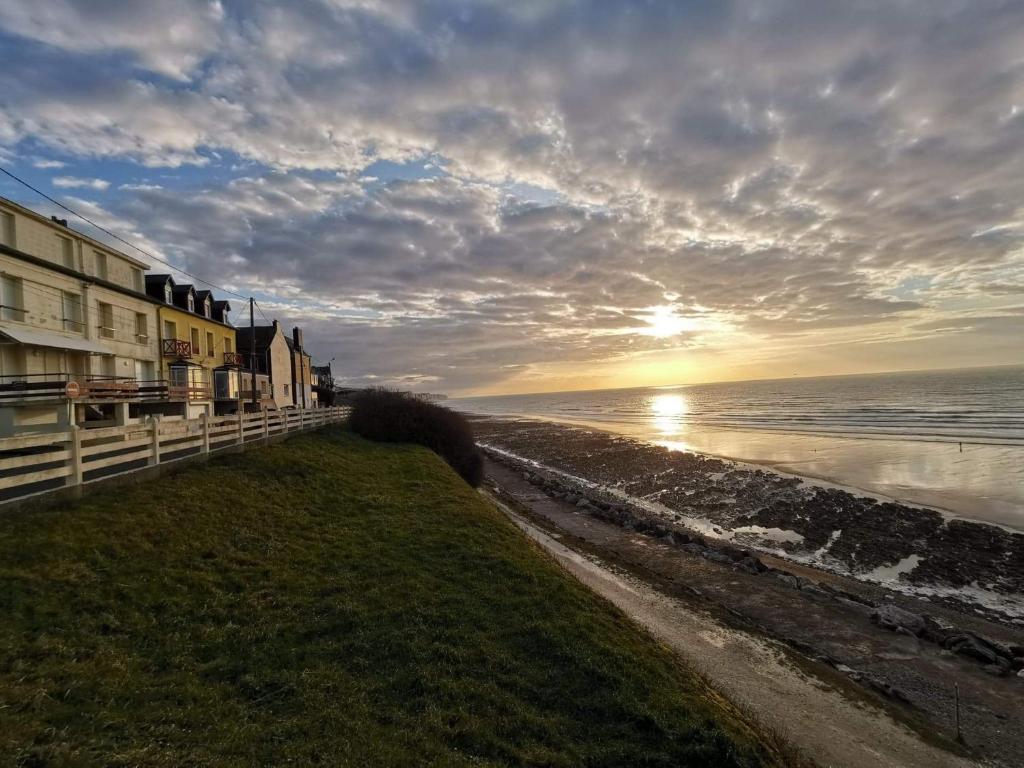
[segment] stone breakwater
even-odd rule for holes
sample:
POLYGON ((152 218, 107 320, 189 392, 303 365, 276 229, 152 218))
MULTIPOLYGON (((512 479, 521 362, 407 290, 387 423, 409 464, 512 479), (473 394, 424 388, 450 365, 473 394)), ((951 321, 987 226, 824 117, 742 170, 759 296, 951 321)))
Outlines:
MULTIPOLYGON (((538 469, 534 463, 485 446, 483 450, 491 459, 522 473, 523 479, 537 487, 550 497, 573 505, 578 512, 656 539, 694 555, 750 574, 774 579, 795 590, 834 600, 851 610, 869 614, 872 621, 884 629, 916 637, 981 664, 988 673, 1001 676, 1015 674, 1024 676, 1024 646, 1007 646, 929 615, 914 613, 891 603, 874 601, 864 596, 767 565, 754 551, 719 540, 707 539, 672 521, 666 521, 639 506, 626 502, 605 490, 538 469)), ((893 698, 902 699, 900 691, 881 679, 866 673, 856 673, 856 680, 893 698)), ((696 596, 702 596, 699 590, 691 588, 696 596)))
MULTIPOLYGON (((716 541, 715 553, 726 543, 736 551, 754 550, 768 553, 980 613, 1010 624, 1024 627, 1024 534, 985 524, 947 517, 938 511, 868 497, 731 461, 666 448, 601 432, 543 422, 521 420, 479 419, 473 423, 479 441, 496 460, 521 462, 526 471, 545 473, 546 482, 572 486, 556 492, 580 496, 581 500, 619 524, 659 526, 657 535, 672 534, 683 546, 716 541)), ((743 567, 758 568, 752 561, 743 567)))

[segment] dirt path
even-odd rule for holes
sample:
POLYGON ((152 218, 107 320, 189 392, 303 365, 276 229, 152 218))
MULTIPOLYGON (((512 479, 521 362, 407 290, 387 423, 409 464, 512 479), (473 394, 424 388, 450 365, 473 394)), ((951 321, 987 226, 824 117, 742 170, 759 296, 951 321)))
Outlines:
POLYGON ((613 603, 706 676, 714 686, 733 701, 745 707, 764 724, 781 732, 822 766, 876 767, 880 766, 933 768, 978 765, 922 742, 918 736, 871 705, 851 700, 819 679, 809 676, 789 661, 781 648, 772 642, 724 626, 714 618, 664 594, 633 576, 615 572, 609 567, 570 548, 522 517, 501 501, 494 502, 530 537, 551 554, 567 571, 598 594, 613 603))

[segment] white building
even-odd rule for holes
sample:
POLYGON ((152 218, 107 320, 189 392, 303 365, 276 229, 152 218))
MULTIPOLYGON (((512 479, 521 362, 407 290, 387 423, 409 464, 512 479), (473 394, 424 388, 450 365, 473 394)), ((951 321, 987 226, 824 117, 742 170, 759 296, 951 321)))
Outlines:
POLYGON ((150 405, 167 400, 167 384, 161 379, 157 304, 145 294, 144 273, 147 265, 68 227, 65 221, 50 220, 0 197, 0 436, 65 427, 70 423, 103 425, 121 423, 161 408, 150 405))

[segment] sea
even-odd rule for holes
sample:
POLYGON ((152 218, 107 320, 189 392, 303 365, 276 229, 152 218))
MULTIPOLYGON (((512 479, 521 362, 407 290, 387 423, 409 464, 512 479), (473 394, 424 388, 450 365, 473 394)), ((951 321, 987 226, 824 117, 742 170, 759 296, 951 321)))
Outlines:
POLYGON ((693 451, 763 466, 882 497, 942 509, 954 515, 1024 531, 1024 365, 984 368, 784 379, 451 399, 449 406, 471 414, 533 418, 590 427, 681 450, 693 451))

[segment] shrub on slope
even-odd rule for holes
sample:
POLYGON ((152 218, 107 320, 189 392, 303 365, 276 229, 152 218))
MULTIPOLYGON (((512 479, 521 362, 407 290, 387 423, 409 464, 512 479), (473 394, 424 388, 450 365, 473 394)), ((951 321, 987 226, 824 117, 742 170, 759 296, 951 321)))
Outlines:
POLYGON ((354 401, 350 418, 351 428, 358 434, 374 441, 412 443, 424 446, 441 456, 472 487, 480 486, 483 476, 483 463, 469 422, 461 415, 447 408, 425 401, 406 393, 374 388, 360 394, 354 401))

